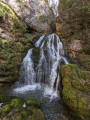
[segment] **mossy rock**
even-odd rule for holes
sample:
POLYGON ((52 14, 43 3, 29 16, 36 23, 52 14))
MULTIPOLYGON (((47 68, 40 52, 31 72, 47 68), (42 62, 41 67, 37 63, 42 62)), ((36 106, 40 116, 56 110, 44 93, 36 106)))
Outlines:
POLYGON ((1 95, 0 96, 0 103, 7 103, 11 101, 11 100, 15 98, 14 96, 1 95))
POLYGON ((79 54, 80 63, 82 68, 85 70, 86 70, 90 71, 90 55, 83 54, 79 54))
POLYGON ((39 109, 33 109, 33 113, 31 117, 30 115, 29 118, 31 120, 45 120, 45 118, 42 111, 39 109))
POLYGON ((32 42, 32 38, 31 34, 27 33, 27 24, 26 26, 25 22, 21 21, 11 8, 6 4, 0 1, 0 19, 1 23, 0 30, 2 31, 0 37, 0 82, 3 83, 8 83, 13 82, 17 80, 19 75, 19 71, 22 60, 26 53, 28 49, 30 49, 32 42), (8 37, 6 36, 7 34, 8 36, 8 37), (3 37, 4 36, 6 37, 3 37))
POLYGON ((13 116, 13 119, 18 120, 45 120, 44 114, 43 113, 40 108, 40 102, 36 100, 30 100, 26 101, 22 98, 17 98, 17 97, 13 99, 9 101, 8 100, 8 105, 6 101, 6 103, 3 103, 7 105, 3 105, 2 108, 1 110, 0 108, 0 118, 3 119, 4 119, 4 117, 8 120, 12 119, 13 116), (24 108, 23 104, 27 104, 26 105, 24 108))
POLYGON ((23 117, 21 115, 17 117, 16 120, 23 120, 23 117))
POLYGON ((35 100, 28 100, 26 103, 27 105, 37 107, 35 108, 40 108, 40 106, 41 106, 39 101, 35 100))
POLYGON ((29 113, 29 111, 24 110, 22 111, 21 111, 20 115, 23 117, 28 117, 29 113))
POLYGON ((23 105, 25 101, 23 98, 15 98, 14 100, 13 98, 10 104, 12 107, 18 107, 23 106, 23 105))
POLYGON ((90 117, 89 114, 90 109, 89 102, 90 97, 89 99, 90 85, 90 72, 88 71, 84 71, 78 68, 77 65, 71 64, 67 64, 69 65, 62 65, 61 68, 62 86, 63 84, 62 94, 62 98, 65 104, 73 111, 83 120, 89 120, 88 118, 90 117))
POLYGON ((4 114, 5 113, 10 112, 11 108, 12 107, 8 104, 4 106, 3 109, 4 114))

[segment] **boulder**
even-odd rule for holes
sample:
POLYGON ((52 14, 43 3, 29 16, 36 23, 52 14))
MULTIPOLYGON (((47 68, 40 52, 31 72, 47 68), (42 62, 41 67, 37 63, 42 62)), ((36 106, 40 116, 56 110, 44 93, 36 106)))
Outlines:
POLYGON ((50 25, 53 18, 53 14, 50 8, 49 7, 48 3, 44 0, 0 0, 2 1, 10 6, 14 11, 21 19, 25 21, 29 28, 31 28, 36 31, 39 32, 45 32, 47 33, 50 32, 48 33, 52 32, 50 25))
POLYGON ((18 120, 45 120, 45 118, 43 112, 42 113, 40 102, 36 100, 29 100, 25 101, 23 98, 17 97, 19 98, 15 97, 2 95, 0 95, 0 103, 3 102, 0 109, 0 120, 11 120, 9 119, 18 120))
POLYGON ((81 41, 82 40, 73 40, 70 45, 70 50, 72 51, 79 52, 83 51, 83 47, 81 41))
POLYGON ((73 64, 68 64, 70 65, 63 65, 61 68, 62 86, 63 84, 62 94, 62 98, 65 104, 73 111, 74 111, 75 114, 81 118, 81 120, 89 120, 90 116, 89 111, 90 113, 90 102, 89 98, 90 99, 89 95, 90 91, 90 72, 88 71, 83 71, 77 67, 77 66, 73 64))

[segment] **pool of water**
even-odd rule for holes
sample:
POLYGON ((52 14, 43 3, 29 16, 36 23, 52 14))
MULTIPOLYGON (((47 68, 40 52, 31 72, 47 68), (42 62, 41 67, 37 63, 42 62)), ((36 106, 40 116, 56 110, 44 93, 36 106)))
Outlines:
POLYGON ((61 98, 54 93, 50 93, 52 92, 47 88, 45 91, 46 86, 45 89, 43 85, 42 86, 38 85, 30 86, 32 85, 21 85, 18 83, 19 85, 16 84, 11 86, 10 88, 10 86, 6 87, 4 87, 1 89, 1 93, 7 94, 8 92, 8 95, 17 96, 17 97, 21 97, 27 100, 29 99, 33 99, 38 100, 41 102, 41 107, 43 112, 44 112, 46 120, 73 120, 67 113, 67 111, 64 106, 61 98), (16 87, 17 86, 19 87, 16 87))

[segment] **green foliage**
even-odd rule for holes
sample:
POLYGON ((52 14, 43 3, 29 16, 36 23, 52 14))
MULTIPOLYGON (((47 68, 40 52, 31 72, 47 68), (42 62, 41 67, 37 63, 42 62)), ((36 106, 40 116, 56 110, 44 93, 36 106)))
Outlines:
POLYGON ((6 32, 7 30, 10 34, 10 38, 4 38, 0 37, 0 77, 5 78, 4 81, 4 82, 8 82, 13 81, 17 78, 18 74, 18 67, 20 64, 22 60, 22 57, 25 51, 26 53, 27 49, 29 49, 32 42, 32 38, 31 35, 26 33, 27 32, 26 28, 27 30, 27 25, 19 19, 11 8, 6 4, 2 2, 0 2, 0 21, 1 25, 6 32), (7 76, 7 80, 6 78, 7 76))
POLYGON ((32 35, 28 33, 26 33, 25 36, 27 38, 27 42, 29 42, 33 43, 32 39, 32 35))
POLYGON ((90 55, 83 54, 79 54, 79 57, 82 68, 88 71, 90 71, 90 55))
POLYGON ((63 22, 62 29, 61 27, 60 33, 60 37, 68 39, 78 39, 83 41, 81 42, 85 45, 84 50, 88 55, 88 52, 90 47, 89 38, 89 34, 90 18, 90 2, 86 1, 88 2, 80 0, 60 0, 59 9, 59 15, 60 13, 59 21, 60 23, 63 22))

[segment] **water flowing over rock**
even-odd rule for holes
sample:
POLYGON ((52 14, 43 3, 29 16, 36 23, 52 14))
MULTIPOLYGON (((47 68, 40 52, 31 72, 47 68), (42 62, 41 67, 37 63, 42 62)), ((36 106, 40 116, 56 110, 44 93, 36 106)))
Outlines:
POLYGON ((48 2, 54 13, 55 17, 58 17, 59 14, 58 11, 59 0, 48 0, 48 2))
POLYGON ((45 35, 41 36, 39 40, 35 43, 35 48, 30 49, 24 59, 22 63, 20 74, 20 82, 25 84, 28 85, 35 85, 36 83, 40 83, 38 84, 42 85, 44 84, 46 89, 48 89, 47 94, 50 90, 52 95, 52 93, 58 94, 58 90, 60 78, 60 72, 59 72, 61 64, 64 63, 64 64, 68 64, 67 58, 64 57, 64 52, 63 45, 59 38, 56 34, 51 34, 49 35, 45 35))

